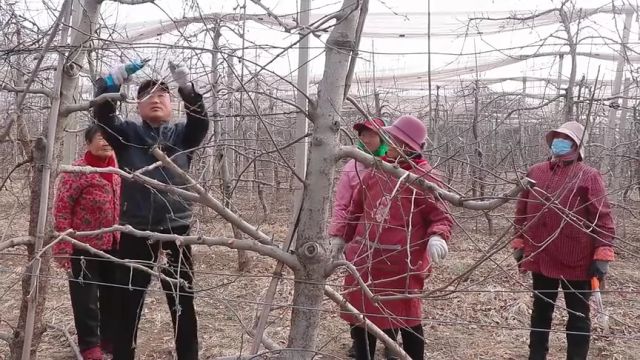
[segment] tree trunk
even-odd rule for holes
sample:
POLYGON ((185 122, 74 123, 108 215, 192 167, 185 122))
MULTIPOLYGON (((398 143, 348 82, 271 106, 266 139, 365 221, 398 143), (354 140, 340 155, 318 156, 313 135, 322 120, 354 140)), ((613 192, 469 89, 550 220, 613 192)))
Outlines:
MULTIPOLYGON (((31 151, 33 155, 33 160, 31 170, 32 176, 30 184, 30 206, 28 235, 36 237, 36 229, 39 213, 39 205, 41 193, 40 189, 46 157, 46 140, 42 137, 37 138, 31 151)), ((31 342, 31 357, 35 358, 36 353, 41 337, 44 332, 46 327, 42 324, 41 319, 44 310, 47 291, 48 291, 48 278, 50 270, 50 262, 47 255, 40 261, 39 271, 40 281, 34 295, 37 294, 35 313, 35 324, 31 342)), ((22 292, 22 299, 18 323, 15 329, 12 340, 10 345, 11 359, 22 359, 22 350, 24 341, 26 320, 28 311, 29 300, 31 297, 31 275, 34 262, 31 266, 27 266, 25 270, 25 275, 21 278, 22 292)), ((31 244, 27 246, 28 257, 29 261, 33 260, 35 252, 35 246, 31 244)))
MULTIPOLYGON (((58 109, 72 103, 77 88, 78 78, 77 74, 82 66, 86 57, 86 45, 94 31, 95 25, 101 2, 96 0, 86 0, 83 4, 79 23, 74 25, 71 40, 71 49, 62 68, 61 80, 59 89, 53 88, 60 93, 54 95, 54 99, 59 96, 59 107, 52 107, 52 116, 57 122, 53 138, 43 137, 37 142, 33 150, 34 158, 34 168, 31 186, 31 196, 29 234, 43 238, 44 234, 35 234, 40 231, 37 225, 39 218, 46 217, 39 221, 45 221, 51 204, 47 204, 44 215, 41 208, 41 196, 52 197, 54 180, 50 182, 47 191, 42 191, 40 187, 43 181, 47 178, 55 179, 61 155, 62 136, 67 117, 59 115, 58 109), (51 174, 45 174, 45 162, 50 162, 51 174), (50 145, 51 154, 46 154, 46 144, 50 141, 54 141, 50 145), (79 62, 69 61, 76 58, 79 62)), ((22 281, 22 287, 23 299, 16 331, 10 347, 12 359, 24 359, 22 349, 25 342, 25 336, 31 338, 30 355, 35 356, 42 335, 47 327, 41 322, 46 300, 50 267, 50 257, 45 254, 40 261, 33 262, 33 266, 37 269, 37 280, 33 293, 30 275, 31 267, 27 268, 22 281), (29 317, 33 317, 33 327, 27 326, 29 322, 29 317)), ((31 245, 27 247, 29 261, 39 251, 38 246, 31 245)), ((63 32, 61 39, 62 45, 66 44, 67 32, 63 32)))
POLYGON ((292 350, 283 353, 287 359, 309 359, 313 357, 318 333, 325 281, 325 271, 330 260, 327 252, 329 244, 325 234, 326 215, 333 183, 333 174, 336 162, 337 134, 340 122, 340 112, 343 104, 346 78, 356 36, 356 28, 361 9, 354 9, 354 5, 350 0, 345 0, 336 21, 336 26, 327 40, 325 70, 318 88, 317 108, 311 110, 314 123, 313 135, 310 144, 309 159, 297 234, 296 253, 304 269, 295 272, 294 296, 290 330, 287 347, 292 350))

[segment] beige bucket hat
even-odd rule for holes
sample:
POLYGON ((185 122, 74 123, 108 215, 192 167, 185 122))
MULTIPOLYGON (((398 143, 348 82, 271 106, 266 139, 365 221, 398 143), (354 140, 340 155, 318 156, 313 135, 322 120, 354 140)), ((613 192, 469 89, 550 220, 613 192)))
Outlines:
POLYGON ((586 133, 583 125, 575 121, 571 121, 563 124, 558 128, 554 130, 550 131, 546 134, 546 142, 550 147, 556 133, 564 134, 568 136, 578 145, 579 149, 580 160, 584 160, 585 155, 584 152, 585 145, 588 137, 586 133))

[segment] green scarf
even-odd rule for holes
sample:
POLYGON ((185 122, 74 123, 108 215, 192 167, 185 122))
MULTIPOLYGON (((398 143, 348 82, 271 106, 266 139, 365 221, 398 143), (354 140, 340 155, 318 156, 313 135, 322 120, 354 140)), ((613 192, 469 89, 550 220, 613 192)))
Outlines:
POLYGON ((379 157, 383 156, 387 153, 388 149, 388 145, 384 142, 381 142, 381 144, 375 151, 371 153, 361 141, 358 141, 357 146, 360 150, 365 152, 370 153, 374 156, 379 157))

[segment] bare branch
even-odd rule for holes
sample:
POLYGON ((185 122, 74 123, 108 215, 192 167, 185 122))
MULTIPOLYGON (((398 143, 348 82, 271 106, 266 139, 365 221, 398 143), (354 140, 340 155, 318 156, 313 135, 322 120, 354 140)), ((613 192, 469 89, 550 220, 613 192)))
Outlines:
POLYGON ((259 254, 273 258, 286 264, 293 269, 299 269, 300 265, 296 257, 283 251, 277 246, 264 245, 255 240, 249 239, 240 239, 220 237, 210 237, 199 235, 195 235, 183 236, 171 234, 162 234, 149 231, 145 231, 137 230, 128 225, 115 225, 111 227, 92 231, 72 231, 67 234, 69 236, 94 236, 117 231, 133 235, 142 238, 147 238, 153 241, 167 242, 170 241, 175 242, 181 245, 193 245, 222 246, 239 250, 247 250, 255 252, 259 254))
MULTIPOLYGON (((274 245, 271 237, 258 230, 256 227, 243 220, 240 216, 225 208, 222 203, 207 194, 203 197, 195 193, 178 188, 158 181, 137 173, 130 174, 117 168, 95 168, 86 166, 79 166, 61 165, 59 171, 64 172, 87 173, 108 173, 117 174, 126 179, 140 182, 151 187, 179 196, 186 200, 203 204, 211 208, 219 214, 226 220, 235 225, 245 233, 261 243, 269 246, 274 245)), ((194 181, 167 158, 167 164, 171 164, 191 180, 194 181)))
POLYGON ((108 100, 113 101, 123 101, 127 99, 127 95, 124 93, 104 93, 93 99, 87 102, 67 105, 62 107, 60 111, 61 116, 67 116, 74 112, 82 111, 86 111, 90 109, 97 104, 108 100))
POLYGON ((290 32, 296 27, 294 26, 288 25, 284 22, 265 5, 259 0, 251 0, 252 2, 262 8, 266 12, 268 16, 272 18, 285 29, 286 32, 290 32))
POLYGON ((51 247, 56 243, 60 241, 65 241, 71 243, 74 247, 109 260, 114 263, 121 264, 128 266, 132 269, 140 270, 158 278, 158 279, 169 282, 176 285, 190 286, 182 279, 173 279, 168 277, 160 272, 157 272, 150 268, 132 261, 119 259, 113 256, 95 248, 87 244, 72 238, 65 234, 74 234, 74 230, 69 230, 64 233, 59 235, 59 237, 42 249, 40 253, 34 256, 34 260, 38 258, 42 252, 51 247))
POLYGON ((80 352, 78 345, 77 345, 67 329, 51 324, 47 325, 52 329, 61 332, 65 337, 69 344, 69 345, 77 360, 82 360, 83 358, 80 352))
POLYGON ((376 336, 384 345, 401 359, 410 360, 410 358, 399 345, 399 344, 388 337, 385 333, 372 323, 345 299, 337 292, 328 286, 324 286, 324 294, 338 305, 342 311, 347 312, 355 316, 361 323, 356 325, 364 325, 368 332, 376 336))
POLYGON ((19 162, 11 169, 5 178, 0 185, 0 191, 3 189, 13 173, 16 170, 22 166, 33 161, 33 157, 31 155, 30 157, 19 162))
POLYGON ((408 172, 391 164, 382 161, 351 146, 343 146, 338 151, 338 158, 349 157, 369 166, 382 169, 385 172, 399 179, 403 182, 415 188, 432 192, 442 199, 445 200, 455 206, 473 210, 492 210, 512 200, 522 191, 535 186, 535 182, 527 178, 522 179, 513 189, 499 196, 485 197, 494 199, 490 200, 483 200, 469 199, 442 189, 435 184, 428 181, 418 175, 408 172))
POLYGON ((31 236, 23 236, 19 237, 13 238, 0 242, 0 251, 3 251, 9 248, 22 245, 26 245, 33 244, 35 241, 35 237, 31 236))
POLYGON ((0 85, 0 90, 2 90, 10 92, 23 93, 40 94, 49 97, 53 96, 52 95, 51 91, 47 89, 41 88, 35 88, 19 87, 15 87, 9 84, 3 83, 1 84, 0 85))
POLYGON ((270 238, 261 232, 254 226, 241 219, 240 217, 227 208, 220 202, 216 200, 210 195, 185 172, 176 165, 161 151, 156 147, 154 147, 151 152, 158 159, 172 172, 180 177, 187 185, 187 187, 194 191, 198 195, 201 200, 200 202, 208 206, 228 221, 232 223, 245 233, 257 240, 265 244, 269 245, 273 244, 270 238))
POLYGON ((346 100, 350 102, 366 119, 370 120, 370 116, 367 113, 357 102, 352 96, 348 95, 347 97, 346 95, 346 100))

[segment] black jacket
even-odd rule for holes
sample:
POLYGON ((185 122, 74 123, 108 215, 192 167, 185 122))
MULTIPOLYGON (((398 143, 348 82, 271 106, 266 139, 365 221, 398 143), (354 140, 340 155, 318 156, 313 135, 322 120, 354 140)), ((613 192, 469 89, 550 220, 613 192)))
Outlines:
MULTIPOLYGON (((94 117, 103 128, 103 135, 115 151, 120 168, 130 173, 159 161, 150 153, 151 148, 156 145, 170 157, 174 163, 182 169, 188 172, 194 148, 200 145, 207 134, 209 123, 202 99, 202 95, 194 91, 178 91, 185 104, 186 122, 169 124, 154 128, 145 121, 141 124, 131 121, 123 121, 116 113, 116 105, 109 101, 94 105, 94 117)), ((171 194, 148 187, 138 182, 125 180, 122 181, 120 223, 130 225, 137 229, 156 231, 189 224, 192 216, 191 203, 171 194)), ((168 170, 161 166, 141 174, 167 184, 180 186, 184 184, 180 179, 168 170)), ((103 81, 97 81, 96 97, 106 91, 103 81)))

